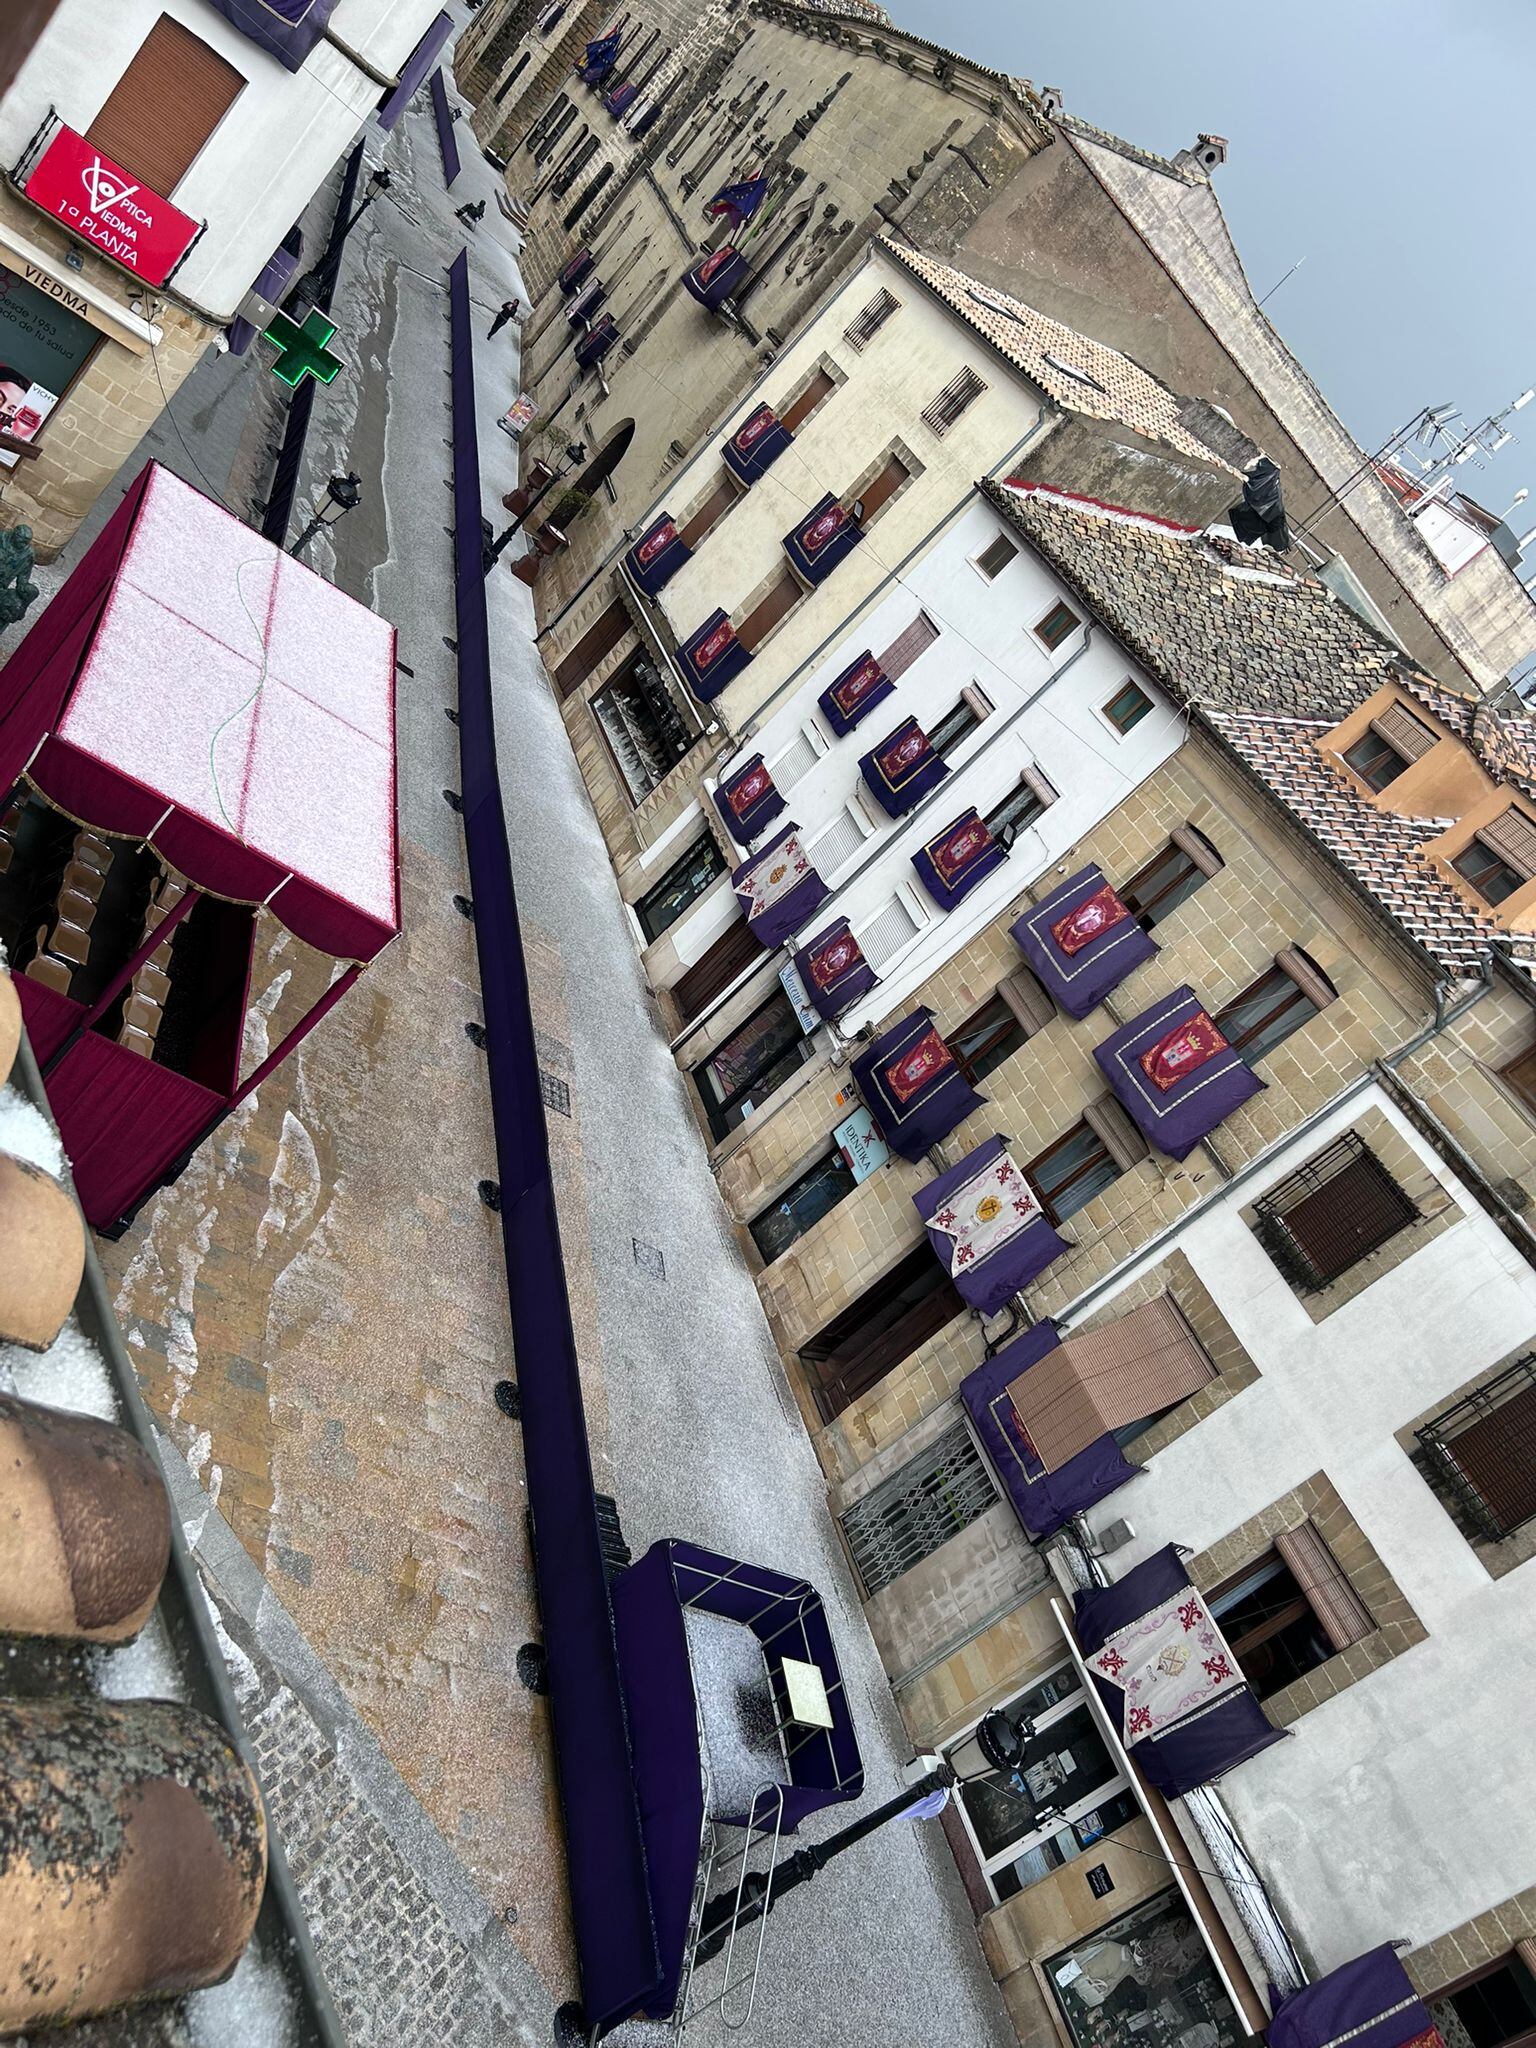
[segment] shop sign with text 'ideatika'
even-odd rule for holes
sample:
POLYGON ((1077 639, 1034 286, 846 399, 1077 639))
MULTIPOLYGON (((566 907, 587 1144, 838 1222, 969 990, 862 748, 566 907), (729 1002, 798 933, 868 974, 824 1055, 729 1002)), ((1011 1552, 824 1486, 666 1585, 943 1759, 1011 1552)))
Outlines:
POLYGON ((65 227, 150 286, 163 284, 193 241, 199 224, 160 195, 145 186, 70 127, 59 124, 24 185, 25 196, 65 227))

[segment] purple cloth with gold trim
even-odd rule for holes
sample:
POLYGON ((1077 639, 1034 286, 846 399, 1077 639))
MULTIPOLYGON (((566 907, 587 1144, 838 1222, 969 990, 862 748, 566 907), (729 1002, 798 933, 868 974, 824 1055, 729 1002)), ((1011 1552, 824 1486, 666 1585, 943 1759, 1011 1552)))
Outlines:
POLYGON ((914 1195, 913 1202, 928 1231, 929 1241, 965 1301, 985 1315, 994 1314, 1068 1247, 1044 1212, 1001 1137, 993 1137, 914 1195))
POLYGON ((851 1062, 851 1073, 863 1101, 892 1149, 908 1160, 919 1160, 984 1101, 964 1077, 926 1008, 919 1007, 877 1038, 866 1052, 851 1062))
POLYGON ((677 528, 669 512, 663 511, 641 537, 625 554, 624 561, 634 581, 645 594, 654 597, 692 557, 692 552, 680 539, 677 528))
POLYGON ((927 735, 916 718, 909 718, 859 761, 861 775, 876 800, 890 817, 900 817, 912 809, 925 795, 947 777, 949 770, 942 756, 935 752, 927 735))
POLYGON ((769 405, 759 405, 722 445, 721 454, 726 465, 741 482, 749 486, 770 467, 791 444, 794 438, 769 405))
POLYGON ((895 690, 895 684, 887 677, 873 653, 865 649, 819 696, 818 705, 834 733, 840 737, 850 732, 895 690))
POLYGON ((828 493, 790 533, 784 536, 783 545, 795 569, 810 584, 819 585, 864 538, 863 530, 834 494, 828 493))
POLYGON ((637 86, 632 82, 626 81, 621 83, 605 96, 603 102, 604 107, 611 117, 618 120, 627 110, 637 96, 637 86))
POLYGON ((1269 2048, 1415 2048, 1444 2048, 1439 2031, 1428 2009, 1415 1990, 1394 1947, 1386 1943, 1341 1966, 1279 2001, 1267 2031, 1269 2048))
POLYGON ((583 246, 577 250, 558 274, 557 286, 562 296, 569 298, 577 291, 594 266, 594 259, 587 247, 583 246))
POLYGON ((568 309, 566 316, 569 324, 574 327, 589 323, 593 316, 606 301, 608 294, 605 286, 599 279, 583 290, 568 309))
POLYGON ((291 72, 299 71, 322 36, 337 0, 210 0, 210 5, 234 27, 283 64, 291 72))
POLYGON ((1095 865, 1088 865, 1067 880, 1015 922, 1010 931, 1026 960, 1056 1004, 1074 1018, 1083 1018, 1136 967, 1159 950, 1095 865))
POLYGON ((682 281, 684 289, 699 303, 712 312, 732 293, 748 274, 748 266, 744 256, 728 244, 706 254, 685 272, 682 281))
POLYGON ((739 844, 747 847, 773 819, 784 811, 785 800, 776 787, 762 755, 752 757, 729 776, 722 779, 714 791, 714 800, 727 829, 739 844))
POLYGON ((1176 989, 1095 1048, 1094 1056, 1116 1096, 1151 1143, 1175 1158, 1183 1158, 1195 1144, 1264 1085, 1220 1031, 1188 985, 1176 989))
POLYGON ((753 658, 752 653, 738 640, 727 614, 718 609, 679 647, 678 655, 694 695, 706 703, 716 697, 753 658))
POLYGON ((1007 859, 1006 851, 974 809, 951 821, 912 854, 912 864, 930 897, 946 912, 1007 859))
MULTIPOLYGON (((1167 1797, 1176 1797, 1216 1779, 1286 1735, 1270 1723, 1250 1686, 1241 1682, 1152 1733, 1126 1743, 1148 1781, 1167 1797)), ((1074 1594, 1075 1632, 1091 1677, 1113 1725, 1128 1727, 1127 1691, 1092 1668, 1094 1660, 1113 1636, 1194 1589, 1175 1546, 1170 1543, 1107 1587, 1083 1589, 1074 1594)))
POLYGON ((619 333, 612 317, 605 314, 576 344, 574 352, 576 360, 584 367, 590 367, 602 359, 619 340, 619 333))
POLYGON ((880 979, 867 961, 846 919, 840 919, 809 940, 794 956, 794 962, 811 1002, 825 1019, 832 1021, 847 1006, 871 991, 880 979))
POLYGON ((798 825, 792 821, 755 855, 732 872, 732 886, 754 936, 770 951, 786 942, 818 909, 830 892, 800 843, 798 825))
POLYGON ((1024 1432, 1007 1391, 1010 1384, 1060 1344, 1055 1324, 1044 1318, 991 1357, 962 1381, 959 1392, 995 1473, 1027 1533, 1040 1539, 1053 1533, 1073 1517, 1106 1498, 1137 1475, 1141 1468, 1127 1460, 1111 1433, 1099 1437, 1054 1472, 1047 1472, 1024 1432))

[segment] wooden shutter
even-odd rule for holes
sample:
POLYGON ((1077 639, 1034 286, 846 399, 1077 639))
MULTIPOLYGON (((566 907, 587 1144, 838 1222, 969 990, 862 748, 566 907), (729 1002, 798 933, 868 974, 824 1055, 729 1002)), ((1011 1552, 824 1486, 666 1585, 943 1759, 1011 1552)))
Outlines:
POLYGON ((1124 1173, 1149 1156, 1150 1148, 1148 1141, 1123 1107, 1113 1097, 1107 1096, 1085 1107, 1084 1120, 1094 1132, 1119 1170, 1124 1173))
POLYGON ((1192 1395, 1215 1376, 1213 1367, 1170 1296, 1163 1295, 1095 1329, 1071 1335, 1008 1387, 1009 1396, 1047 1470, 1054 1472, 1103 1435, 1160 1413, 1192 1395))
POLYGON ((169 198, 247 81, 240 72, 181 23, 161 15, 87 131, 87 139, 162 197, 169 198))
POLYGON ((770 589, 736 629, 737 637, 746 648, 753 651, 768 635, 799 603, 805 594, 804 588, 787 567, 770 589))
POLYGON ((1499 816, 1479 829, 1477 836, 1502 859, 1528 879, 1536 878, 1536 823, 1512 806, 1499 816))
POLYGON ((1410 762, 1416 761, 1437 744, 1438 735, 1400 704, 1394 703, 1370 721, 1372 727, 1400 754, 1410 762))
POLYGON ((1372 1615, 1355 1593, 1315 1526, 1309 1521, 1290 1531, 1277 1532, 1273 1543, 1276 1550, 1291 1571, 1328 1638, 1335 1654, 1349 1648, 1376 1630, 1372 1615))
POLYGON ((1027 1033, 1031 1034, 1045 1027, 1056 1015, 1056 1005, 1029 968, 1020 968, 997 985, 996 993, 1004 1002, 1027 1033))
POLYGON ((615 602, 606 609, 553 670, 553 677, 562 701, 579 689, 624 636, 630 625, 628 613, 621 602, 615 602))
POLYGON ((780 416, 781 424, 791 432, 795 431, 831 393, 835 387, 834 379, 824 370, 817 368, 804 388, 780 416))
POLYGON ((728 473, 722 472, 720 480, 698 509, 679 530, 679 538, 685 546, 694 547, 737 501, 738 492, 728 473))
POLYGON ((860 524, 867 527, 875 515, 909 478, 911 473, 903 461, 894 455, 888 458, 880 471, 873 480, 857 497, 862 506, 860 524))
POLYGON ((921 610, 910 625, 877 658, 881 669, 891 682, 897 681, 939 635, 939 627, 921 610))
MULTIPOLYGON (((1316 1184, 1295 1199, 1287 1199, 1275 1220, 1300 1252, 1315 1284, 1325 1286, 1417 1218, 1415 1205, 1365 1145, 1356 1139, 1354 1146, 1329 1148, 1336 1158, 1316 1172, 1303 1169, 1292 1179, 1300 1184, 1311 1178, 1316 1184)), ((1272 1196, 1259 1206, 1273 1215, 1277 1207, 1272 1196)))
POLYGON ((687 1025, 702 1014, 748 965, 765 957, 760 943, 743 917, 733 923, 713 943, 700 960, 688 969, 672 987, 671 993, 678 1007, 681 1024, 687 1025))
POLYGON ((926 1243, 842 1316, 820 1340, 813 1340, 801 1349, 801 1359, 812 1367, 816 1396, 823 1418, 829 1422, 965 1310, 958 1292, 926 1243), (922 1293, 914 1300, 901 1300, 900 1295, 911 1291, 914 1268, 922 1293))

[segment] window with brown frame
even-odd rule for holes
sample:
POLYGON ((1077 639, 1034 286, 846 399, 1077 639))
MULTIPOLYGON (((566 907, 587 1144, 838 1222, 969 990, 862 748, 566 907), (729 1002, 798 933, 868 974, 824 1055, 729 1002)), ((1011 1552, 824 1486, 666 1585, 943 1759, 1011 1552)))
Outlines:
POLYGON ((1208 1609, 1217 1620, 1244 1675, 1260 1699, 1267 1698, 1326 1662, 1334 1653, 1320 1621, 1289 1564, 1272 1549, 1207 1593, 1208 1609))
POLYGON ((679 541, 691 548, 695 547, 737 502, 740 494, 728 473, 722 471, 720 478, 710 494, 679 530, 679 541))
POLYGON ((805 589, 787 566, 772 586, 736 628, 737 637, 748 650, 755 650, 771 632, 806 597, 805 589))
POLYGON ((1536 1113, 1536 1046, 1532 1046, 1509 1062, 1499 1070, 1501 1077, 1528 1109, 1536 1113))
POLYGON ((1496 906, 1536 877, 1536 823, 1512 808, 1480 829, 1465 848, 1451 859, 1451 865, 1490 906, 1496 906))
POLYGON ((1519 1940, 1514 1950, 1458 1979, 1425 2001, 1442 2040, 1459 2048, 1536 2048, 1536 1940, 1519 1940))
POLYGON ((1393 702, 1371 721, 1365 732, 1340 757, 1374 792, 1384 790, 1409 766, 1437 744, 1438 735, 1404 706, 1393 702))
POLYGON ((1123 738, 1153 709, 1151 697, 1130 679, 1102 707, 1104 716, 1123 738))
POLYGON ((881 288, 845 330, 845 338, 856 351, 861 351, 879 330, 899 308, 899 302, 888 290, 881 288))
POLYGON ((170 197, 247 82, 245 76, 192 31, 167 15, 160 15, 86 132, 86 139, 162 197, 170 197))
POLYGON ((1424 1464, 1434 1484, 1475 1532, 1497 1542, 1536 1518, 1536 1353, 1528 1353, 1416 1431, 1424 1464))
POLYGON ((806 1368, 822 1418, 831 1421, 964 1310, 960 1295, 925 1240, 823 1329, 800 1347, 799 1356, 806 1368))
POLYGON ((793 434, 836 389, 835 379, 825 370, 818 367, 798 394, 779 416, 782 425, 793 434))
POLYGON ((629 616, 622 602, 616 601, 606 609, 553 670, 553 678, 562 701, 575 693, 630 629, 629 616))
POLYGON ((1304 1292, 1319 1292, 1418 1218, 1418 1208, 1360 1136, 1351 1130, 1332 1142, 1307 1163, 1274 1186, 1254 1205, 1254 1229, 1261 1243, 1292 1285, 1304 1292))
POLYGON ((1035 634, 1049 651, 1055 651, 1065 641, 1081 622, 1076 614, 1063 602, 1056 602, 1034 628, 1035 634))
POLYGON ((1051 1221, 1060 1224, 1108 1189, 1125 1170, 1113 1155, 1103 1135, 1085 1118, 1057 1139, 1025 1167, 1024 1172, 1051 1221))
POLYGON ((899 456, 890 455, 876 476, 860 493, 857 500, 857 516, 861 527, 867 528, 881 509, 911 477, 911 471, 899 456))
POLYGON ((974 565, 982 576, 989 581, 994 580, 1018 555, 1018 548, 1007 534, 999 534, 974 560, 974 565))
POLYGON ((1117 893, 1148 932, 1195 894, 1225 864, 1213 845, 1191 826, 1177 828, 1166 847, 1126 882, 1117 893))
POLYGON ((1297 947, 1283 951, 1268 970, 1215 1015, 1213 1020, 1234 1049, 1241 1052, 1250 1065, 1262 1058, 1337 998, 1336 990, 1314 961, 1297 947))
POLYGON ((988 386, 974 371, 968 367, 962 369, 921 412, 922 421, 937 436, 941 438, 988 386))
POLYGON ((975 1085, 997 1068, 1025 1043, 1029 1034, 1014 1009, 1001 994, 995 994, 948 1036, 947 1040, 956 1063, 967 1080, 975 1085))
POLYGON ((703 955, 679 977, 670 992, 677 1006, 681 1024, 693 1023, 750 965, 763 961, 762 947, 745 918, 736 918, 712 943, 703 955))

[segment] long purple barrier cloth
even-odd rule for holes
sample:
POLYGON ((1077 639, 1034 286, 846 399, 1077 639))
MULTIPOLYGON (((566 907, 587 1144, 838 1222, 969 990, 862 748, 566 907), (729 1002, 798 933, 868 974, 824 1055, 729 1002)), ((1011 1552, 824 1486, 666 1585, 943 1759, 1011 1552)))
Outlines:
POLYGON ((429 84, 443 167, 445 188, 451 188, 461 169, 459 151, 441 66, 433 71, 429 84))
POLYGON ((522 1399, 523 1446, 568 1860, 570 1896, 588 2023, 604 2030, 655 1997, 662 1979, 630 1755, 611 1603, 607 1586, 541 1098, 526 971, 497 771, 481 539, 481 511, 467 254, 460 253, 449 271, 452 344, 455 566, 463 816, 486 1029, 510 1311, 522 1399))

